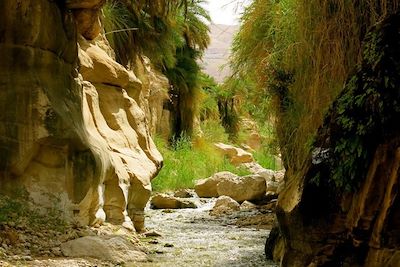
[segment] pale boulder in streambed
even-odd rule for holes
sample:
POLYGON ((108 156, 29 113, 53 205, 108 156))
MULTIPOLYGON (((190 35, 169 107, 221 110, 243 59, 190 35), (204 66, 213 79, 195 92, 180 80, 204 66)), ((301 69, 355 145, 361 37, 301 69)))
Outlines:
POLYGON ((238 202, 242 202, 246 200, 256 200, 261 198, 265 195, 266 189, 266 181, 262 176, 258 175, 249 175, 241 177, 235 177, 234 179, 224 180, 217 184, 217 191, 220 196, 223 195, 228 196, 232 198, 238 202))
POLYGON ((151 202, 151 207, 154 209, 174 209, 193 208, 197 208, 197 206, 192 200, 180 198, 165 194, 157 194, 152 197, 151 202))
POLYGON ((220 196, 217 200, 212 210, 210 211, 210 215, 215 216, 219 216, 225 214, 232 214, 232 213, 240 210, 240 204, 236 201, 230 197, 226 196, 220 196))
POLYGON ((218 192, 217 187, 220 182, 224 180, 233 180, 237 178, 238 176, 230 172, 226 171, 222 172, 220 172, 216 173, 210 177, 205 179, 198 180, 195 185, 195 190, 198 196, 201 197, 216 197, 220 196, 218 192))
POLYGON ((87 236, 72 240, 65 243, 61 244, 61 251, 65 257, 90 257, 98 259, 110 261, 117 264, 132 262, 143 262, 148 260, 146 254, 138 249, 137 245, 133 244, 132 242, 121 236, 113 235, 106 235, 102 236, 87 236))

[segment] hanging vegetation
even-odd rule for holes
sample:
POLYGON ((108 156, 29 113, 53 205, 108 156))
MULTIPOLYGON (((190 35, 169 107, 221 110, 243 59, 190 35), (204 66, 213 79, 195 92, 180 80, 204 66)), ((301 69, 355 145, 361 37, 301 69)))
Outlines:
POLYGON ((155 1, 145 0, 139 1, 117 0, 109 0, 103 9, 106 34, 116 53, 117 60, 122 64, 127 65, 133 61, 138 54, 145 54, 152 62, 159 69, 166 75, 170 82, 170 95, 173 102, 173 134, 177 137, 184 135, 190 136, 193 132, 194 117, 198 115, 198 106, 201 86, 200 77, 201 70, 198 61, 210 42, 209 31, 206 21, 211 21, 208 13, 201 5, 204 0, 161 0, 155 1))
POLYGON ((324 1, 318 0, 255 0, 246 10, 243 17, 241 29, 234 41, 232 64, 234 71, 234 76, 239 78, 249 73, 256 85, 256 89, 261 95, 265 92, 272 97, 272 109, 276 115, 277 121, 276 125, 280 146, 289 177, 296 172, 299 176, 308 163, 307 159, 316 131, 321 124, 325 113, 332 102, 342 90, 346 80, 355 69, 361 58, 360 51, 361 43, 369 27, 398 8, 399 4, 397 0, 388 1, 384 0, 373 1, 369 0, 355 1, 335 0, 324 1))

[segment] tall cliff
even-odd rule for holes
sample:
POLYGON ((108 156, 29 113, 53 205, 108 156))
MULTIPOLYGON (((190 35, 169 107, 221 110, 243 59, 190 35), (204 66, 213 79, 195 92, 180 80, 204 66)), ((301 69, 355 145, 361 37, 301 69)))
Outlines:
POLYGON ((160 121, 167 82, 164 77, 151 70, 150 64, 144 59, 138 60, 136 71, 141 80, 130 70, 115 61, 113 52, 105 37, 101 25, 101 7, 104 0, 70 0, 64 1, 42 0, 2 0, 0 7, 0 192, 6 193, 17 187, 25 187, 37 205, 51 206, 55 195, 58 199, 67 219, 78 219, 83 224, 96 224, 106 220, 142 230, 144 225, 143 210, 150 196, 151 188, 150 180, 157 174, 162 165, 162 157, 151 140, 149 124, 155 132, 155 121, 160 121), (157 94, 162 96, 161 101, 153 98, 157 94), (148 104, 158 102, 152 106, 148 104))
MULTIPOLYGON (((362 62, 354 75, 350 77, 343 91, 333 103, 315 140, 313 151, 309 157, 308 166, 303 173, 286 177, 286 187, 279 196, 277 212, 281 237, 273 249, 267 252, 281 262, 281 266, 399 266, 400 254, 399 224, 400 220, 400 202, 398 193, 400 177, 400 128, 398 123, 400 115, 399 103, 400 99, 400 55, 398 49, 400 45, 400 13, 388 17, 371 29, 365 38, 362 53, 362 62)), ((267 247, 273 242, 267 242, 267 247)))

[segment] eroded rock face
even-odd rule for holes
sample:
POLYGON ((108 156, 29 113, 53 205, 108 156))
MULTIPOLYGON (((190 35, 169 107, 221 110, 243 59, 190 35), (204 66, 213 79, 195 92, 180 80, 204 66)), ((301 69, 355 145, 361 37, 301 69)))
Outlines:
POLYGON ((157 134, 167 139, 171 136, 171 118, 169 108, 170 100, 168 92, 169 88, 169 81, 165 76, 153 67, 150 61, 147 57, 143 56, 136 60, 133 70, 142 83, 142 91, 135 93, 135 99, 139 104, 140 107, 145 111, 148 123, 149 129, 152 135, 157 134))
POLYGON ((147 115, 135 98, 141 94, 142 83, 133 72, 114 61, 112 49, 96 28, 97 24, 86 26, 90 36, 79 30, 82 23, 75 11, 83 9, 92 12, 92 17, 86 18, 89 22, 98 17, 102 1, 66 1, 72 12, 50 0, 5 0, 0 2, 0 108, 0 150, 0 191, 9 192, 13 188, 24 186, 37 204, 62 207, 67 219, 77 218, 82 224, 96 224, 106 220, 130 226, 134 225, 138 231, 144 227, 143 210, 150 196, 151 188, 150 180, 157 174, 162 164, 162 158, 152 141, 147 123, 147 115))
MULTIPOLYGON (((400 99, 400 55, 397 50, 400 45, 400 14, 388 18, 373 28, 366 38, 363 50, 363 61, 356 74, 350 79, 342 93, 333 104, 317 136, 313 155, 310 155, 309 166, 303 174, 296 177, 287 177, 287 185, 279 197, 277 209, 281 239, 277 238, 275 248, 269 249, 268 254, 277 258, 283 266, 397 266, 400 252, 399 228, 400 224, 400 201, 398 191, 400 179, 400 130, 398 122, 400 115, 399 103, 400 99)), ((267 243, 268 248, 272 243, 267 243)))

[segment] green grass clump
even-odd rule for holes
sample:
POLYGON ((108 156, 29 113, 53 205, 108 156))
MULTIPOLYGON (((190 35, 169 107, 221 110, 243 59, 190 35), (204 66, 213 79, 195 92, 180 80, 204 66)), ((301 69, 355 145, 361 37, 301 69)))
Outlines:
POLYGON ((203 132, 203 138, 205 142, 210 142, 208 143, 215 142, 229 143, 229 134, 227 133, 219 120, 214 120, 210 119, 212 120, 206 120, 202 122, 201 127, 201 128, 203 132))
POLYGON ((224 171, 229 171, 238 175, 246 175, 250 173, 244 168, 238 168, 232 165, 229 161, 216 151, 212 144, 202 139, 196 140, 192 142, 187 138, 184 137, 174 143, 173 147, 169 146, 162 138, 155 137, 155 141, 157 146, 164 158, 164 165, 158 176, 154 179, 152 183, 154 191, 165 191, 183 188, 193 188, 195 180, 209 177, 210 176, 217 172, 224 171))
POLYGON ((280 166, 277 166, 277 164, 274 156, 272 155, 267 151, 263 149, 262 149, 255 151, 253 154, 255 161, 263 167, 267 169, 277 170, 280 166))

